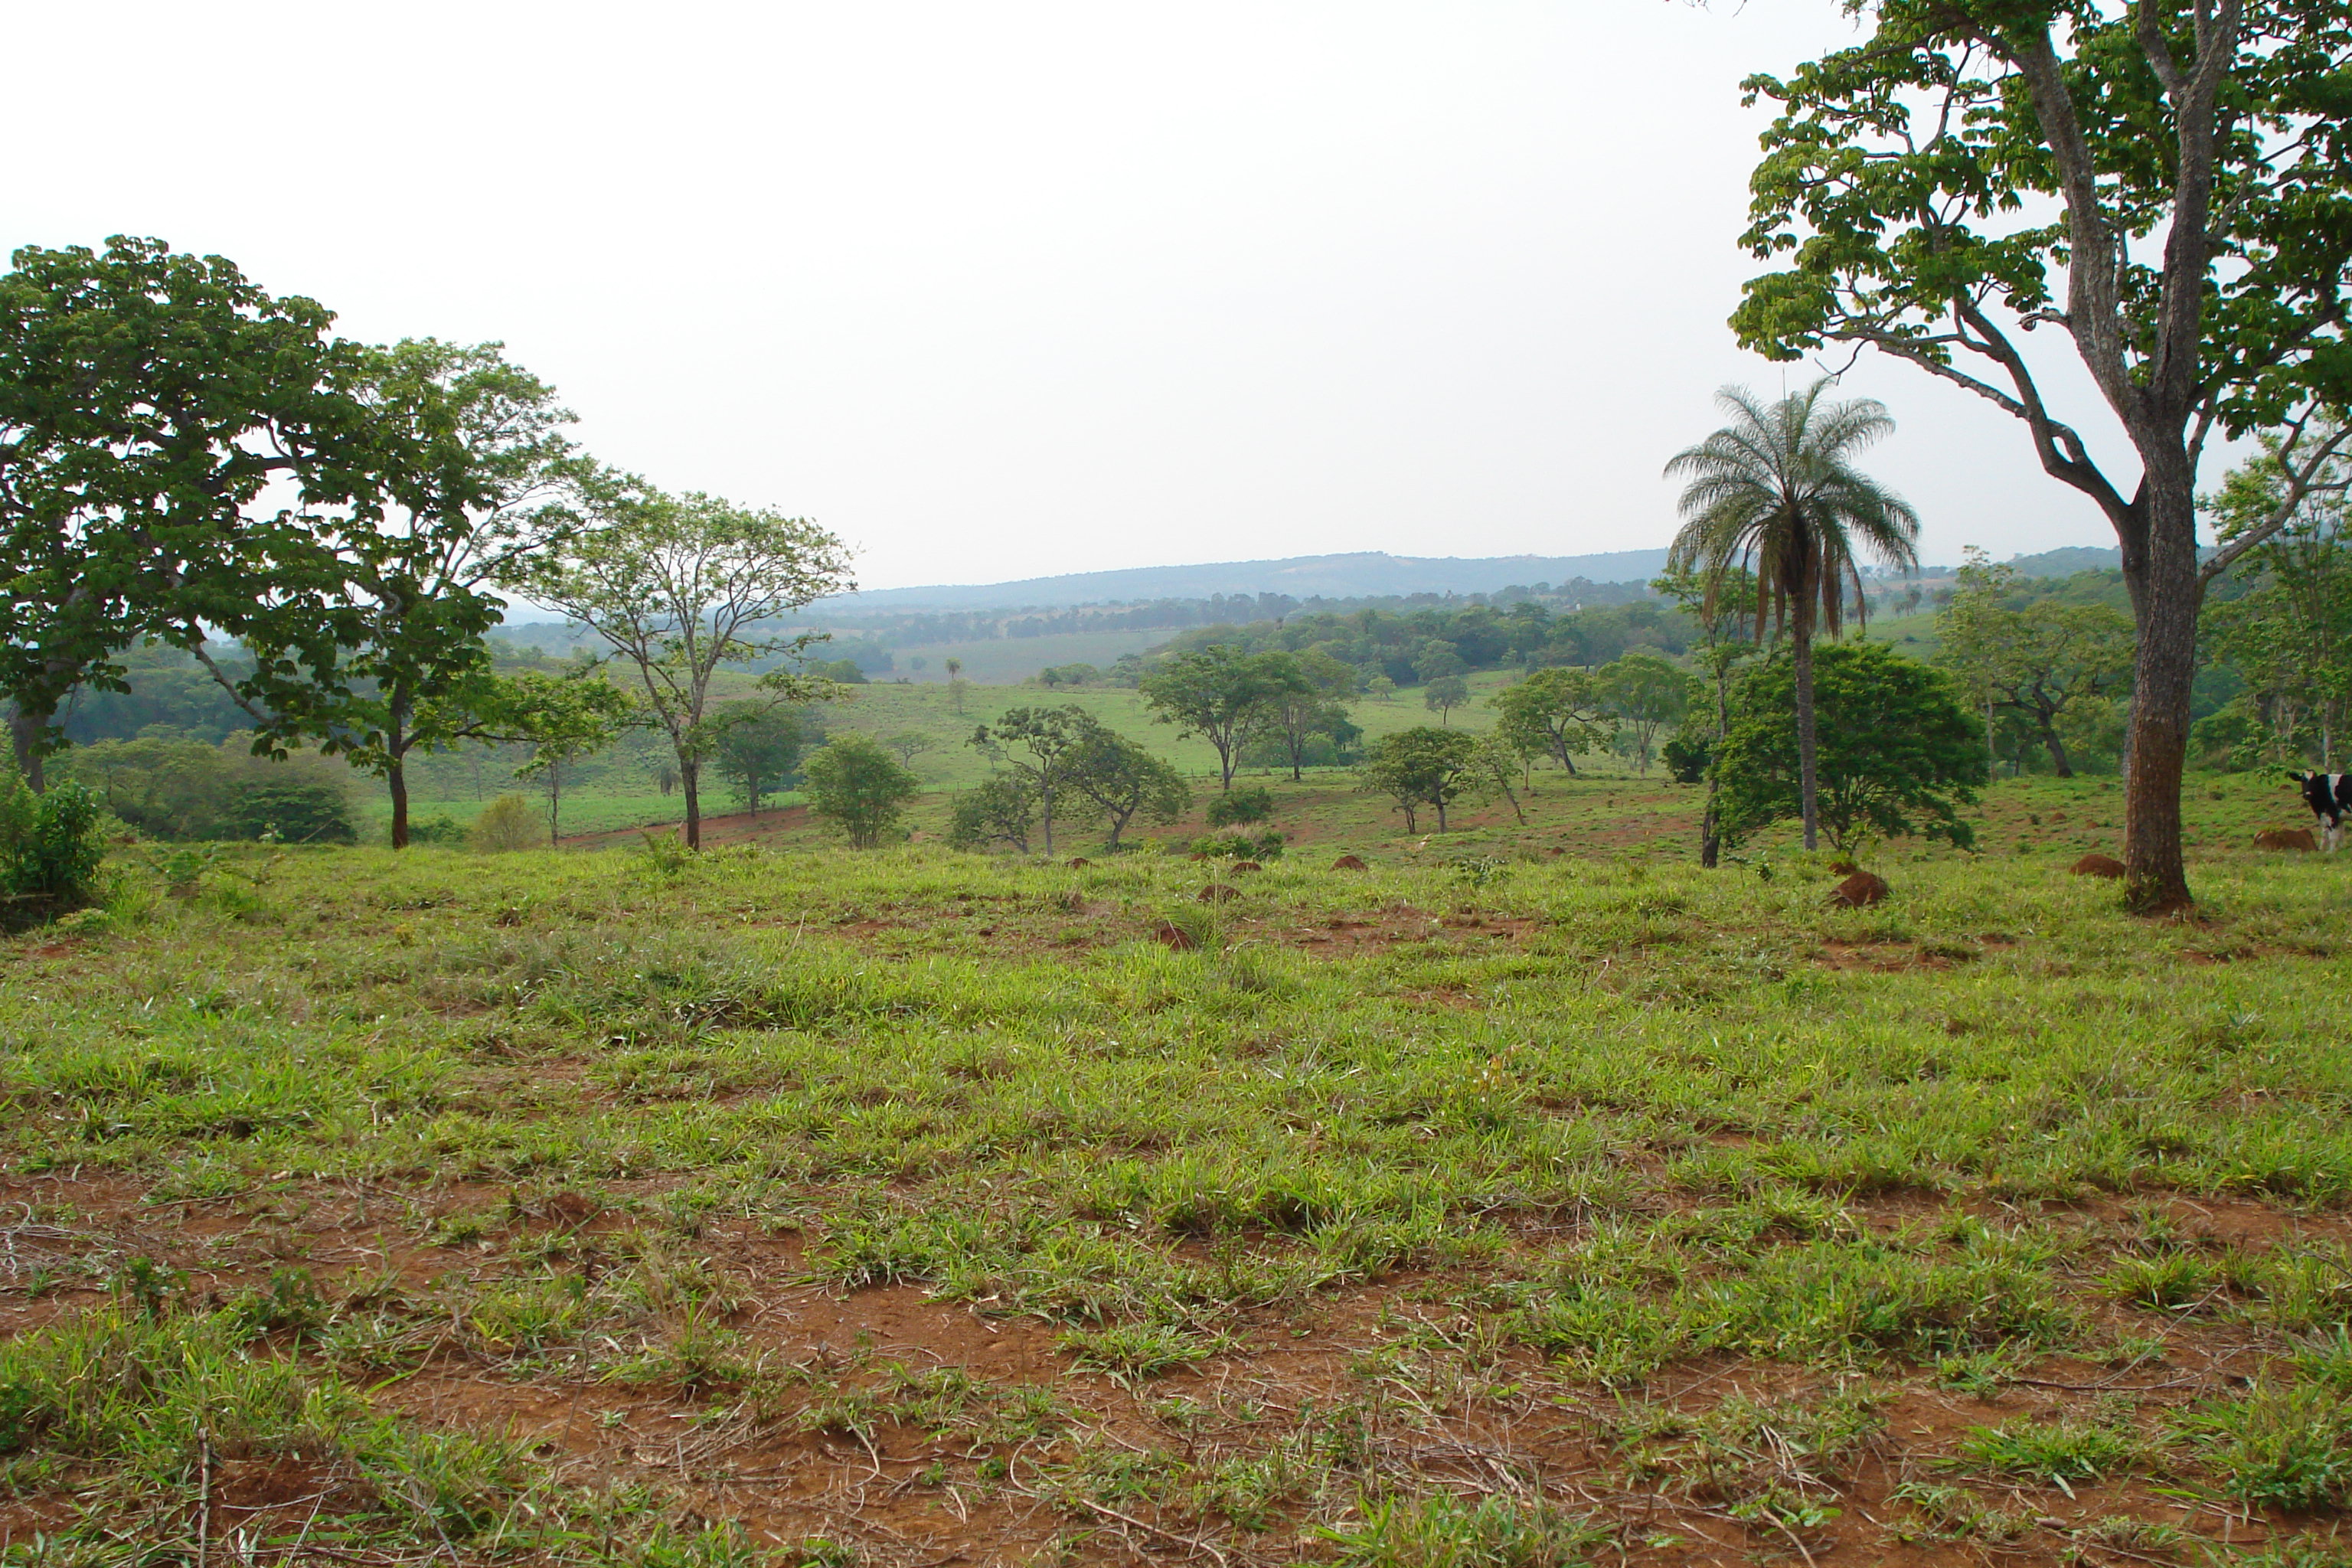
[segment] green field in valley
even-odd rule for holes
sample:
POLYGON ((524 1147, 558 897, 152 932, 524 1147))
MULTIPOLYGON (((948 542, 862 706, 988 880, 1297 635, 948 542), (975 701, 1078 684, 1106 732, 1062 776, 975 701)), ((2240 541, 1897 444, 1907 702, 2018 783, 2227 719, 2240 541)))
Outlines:
POLYGON ((1835 908, 1832 870, 1779 844, 1710 873, 1689 861, 1697 790, 1654 780, 1541 778, 1525 826, 1490 807, 1451 834, 1405 836, 1375 801, 1323 780, 1277 787, 1290 851, 1255 873, 1152 849, 1084 865, 958 855, 928 841, 858 856, 787 820, 705 853, 234 848, 207 870, 123 851, 105 909, 0 943, 0 1093, 5 1093, 0 1531, 7 1563, 843 1564, 1175 1562, 1409 1564, 2329 1562, 2352 1479, 2351 861, 2252 852, 2254 827, 2294 821, 2283 785, 2200 779, 2190 805, 2197 920, 2146 922, 2068 863, 2116 839, 2113 780, 1996 785, 1976 857, 1896 844, 1874 860, 1894 894, 1875 909, 1835 908))
MULTIPOLYGON (((1217 757, 1206 742, 1178 735, 1173 726, 1155 721, 1142 698, 1133 689, 1099 687, 1049 690, 1040 686, 990 686, 968 680, 960 694, 944 682, 880 683, 846 687, 844 700, 824 706, 820 718, 829 732, 862 732, 883 738, 918 732, 931 743, 910 764, 929 790, 944 793, 972 786, 986 778, 992 764, 970 741, 975 728, 1016 706, 1077 704, 1114 729, 1148 745, 1205 787, 1213 787, 1217 757)), ((565 834, 592 834, 683 820, 683 800, 656 789, 651 764, 659 753, 647 737, 623 759, 592 771, 585 784, 566 791, 562 816, 565 834)), ((460 752, 412 766, 412 808, 421 816, 446 815, 465 822, 499 793, 537 788, 460 752)), ((1441 722, 1414 688, 1384 701, 1365 700, 1354 704, 1353 716, 1370 741, 1410 726, 1441 722)), ((1470 677, 1475 703, 1444 718, 1453 726, 1482 732, 1496 717, 1484 700, 1508 682, 1502 671, 1470 677)), ((352 788, 363 814, 379 826, 390 817, 381 782, 359 775, 352 788)), ((706 784, 705 811, 719 815, 741 809, 716 779, 706 784)), ((1596 759, 1602 771, 1624 771, 1615 758, 1596 759)), ((801 797, 789 792, 774 797, 780 806, 794 805, 801 797)), ((1345 778, 1349 770, 1325 769, 1327 779, 1345 778)), ((1251 769, 1251 777, 1271 776, 1267 769, 1251 769)))

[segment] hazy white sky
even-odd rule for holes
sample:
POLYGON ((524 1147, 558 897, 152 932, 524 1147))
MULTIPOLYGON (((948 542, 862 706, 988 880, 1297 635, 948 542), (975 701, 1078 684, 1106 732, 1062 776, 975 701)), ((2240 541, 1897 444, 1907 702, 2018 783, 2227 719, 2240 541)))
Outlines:
MULTIPOLYGON (((1717 423, 1709 394, 1728 379, 1772 392, 1808 374, 1739 355, 1723 322, 1753 264, 1736 245, 1761 110, 1742 110, 1736 84, 1850 37, 1835 0, 1505 0, 680 4, 215 4, 11 7, 5 245, 90 243, 127 231, 232 258, 268 289, 319 297, 355 336, 494 339, 564 391, 594 452, 656 480, 813 515, 859 545, 867 586, 982 581, 1134 565, 1373 549, 1416 554, 1571 553, 1664 543, 1675 521, 1663 460, 1717 423)), ((2114 542, 2094 510, 2039 473, 2008 418, 1899 365, 1864 365, 1846 387, 1886 399, 1902 427, 1874 462, 1925 514, 1930 559, 2114 542)), ((2075 377, 2066 397, 2087 429, 2110 428, 2075 377)))

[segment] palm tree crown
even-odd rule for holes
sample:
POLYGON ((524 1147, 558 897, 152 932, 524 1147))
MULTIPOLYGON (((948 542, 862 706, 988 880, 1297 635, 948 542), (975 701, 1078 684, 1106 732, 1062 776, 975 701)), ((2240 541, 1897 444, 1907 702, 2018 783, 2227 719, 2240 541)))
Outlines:
POLYGON ((1810 851, 1817 841, 1816 737, 1810 644, 1818 626, 1834 637, 1842 627, 1848 584, 1857 608, 1866 615, 1855 552, 1860 548, 1888 565, 1916 565, 1918 517, 1907 503, 1852 467, 1851 455, 1894 429, 1885 407, 1875 401, 1823 402, 1827 378, 1767 406, 1746 388, 1726 387, 1717 396, 1733 422, 1671 459, 1666 475, 1688 477, 1679 505, 1685 520, 1670 550, 1669 571, 1698 574, 1706 584, 1706 610, 1712 615, 1718 591, 1740 568, 1752 565, 1757 587, 1756 625, 1759 642, 1768 618, 1792 632, 1804 844, 1810 851))
POLYGON ((1768 406, 1744 387, 1725 387, 1717 401, 1734 421, 1669 461, 1666 475, 1689 477, 1679 503, 1685 521, 1672 547, 1669 570, 1697 572, 1713 588, 1738 566, 1752 565, 1758 587, 1757 626, 1759 639, 1769 616, 1775 626, 1795 618, 1804 634, 1817 626, 1833 636, 1841 630, 1848 584, 1859 607, 1863 604, 1856 546, 1887 565, 1916 565, 1918 517, 1906 502, 1851 466, 1851 455, 1893 431, 1894 422, 1882 404, 1867 399, 1824 404, 1831 382, 1825 378, 1768 406))

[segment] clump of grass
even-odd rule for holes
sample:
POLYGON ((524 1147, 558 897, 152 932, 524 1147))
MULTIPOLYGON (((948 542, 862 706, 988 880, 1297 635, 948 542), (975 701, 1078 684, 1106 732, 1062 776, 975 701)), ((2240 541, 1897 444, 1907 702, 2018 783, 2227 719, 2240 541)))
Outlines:
POLYGON ((2053 1485, 2073 1496, 2073 1482, 2095 1480, 2134 1461, 2143 1450, 2140 1441, 2126 1430, 2074 1417, 2047 1422, 2014 1422, 1993 1427, 1976 1427, 1959 1444, 1961 1458, 1985 1469, 2053 1485))
POLYGON ((2029 1519, 1991 1507, 1974 1493, 1956 1485, 1921 1480, 1907 1480, 1897 1485, 1890 1494, 1892 1500, 1904 1505, 1920 1522, 1919 1532, 1930 1539, 1947 1541, 1970 1540, 1997 1544, 2019 1539, 2032 1526, 2029 1519))
POLYGON ((1339 1547, 1342 1562, 1355 1568, 1569 1568, 1593 1562, 1611 1548, 1614 1533, 1601 1524, 1542 1500, 1492 1494, 1471 1502, 1444 1492, 1417 1498, 1387 1498, 1362 1506, 1359 1521, 1318 1528, 1318 1535, 1339 1547))
POLYGON ((1172 1324, 1141 1322, 1116 1324, 1098 1329, 1068 1331, 1060 1336, 1058 1345, 1072 1353, 1076 1364, 1125 1379, 1152 1378, 1201 1363, 1230 1348, 1234 1342, 1227 1336, 1172 1324))
POLYGON ((2352 1500, 2352 1395, 2319 1382, 2261 1382, 2242 1399, 2211 1402, 2194 1411, 2184 1424, 2226 1494, 2255 1504, 2297 1510, 2337 1510, 2352 1500))

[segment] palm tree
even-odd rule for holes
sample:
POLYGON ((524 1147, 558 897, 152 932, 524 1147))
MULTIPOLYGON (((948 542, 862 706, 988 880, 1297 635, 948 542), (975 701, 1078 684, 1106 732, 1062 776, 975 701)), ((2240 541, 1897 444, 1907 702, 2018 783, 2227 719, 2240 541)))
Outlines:
POLYGON ((1874 400, 1823 402, 1832 379, 1824 378, 1767 406, 1745 387, 1725 387, 1717 399, 1733 422, 1670 460, 1664 472, 1689 478, 1679 501, 1684 523, 1670 550, 1669 571, 1698 573, 1707 584, 1707 608, 1733 574, 1752 564, 1757 587, 1756 625, 1759 642, 1768 618, 1792 636, 1804 845, 1813 850, 1818 839, 1816 737, 1811 645, 1816 630, 1840 633, 1850 584, 1857 612, 1866 615, 1854 553, 1858 545, 1886 565, 1916 565, 1918 517, 1911 506, 1852 467, 1850 457, 1895 427, 1884 405, 1874 400))

